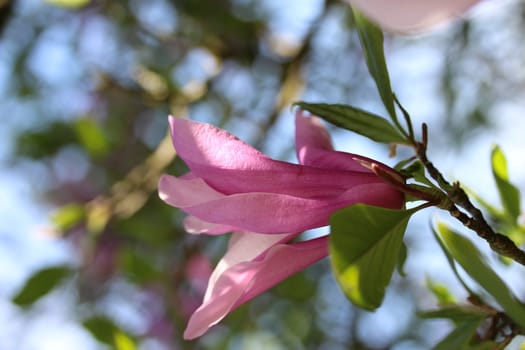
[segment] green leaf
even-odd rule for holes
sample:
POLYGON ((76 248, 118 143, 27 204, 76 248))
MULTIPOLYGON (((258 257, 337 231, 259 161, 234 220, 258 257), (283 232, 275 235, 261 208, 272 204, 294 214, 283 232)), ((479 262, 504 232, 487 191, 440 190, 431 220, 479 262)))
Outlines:
POLYGON ((345 105, 333 104, 298 102, 294 104, 305 110, 320 117, 333 124, 340 127, 357 133, 378 142, 389 143, 407 143, 404 137, 384 118, 357 108, 345 105))
POLYGON ((430 187, 435 187, 431 181, 427 179, 426 174, 426 170, 424 166, 421 161, 417 160, 418 161, 414 161, 409 165, 405 167, 403 166, 407 164, 401 163, 393 167, 406 177, 408 178, 412 178, 417 181, 430 187))
POLYGON ((486 311, 476 307, 469 305, 450 305, 437 310, 428 311, 422 312, 418 314, 419 317, 429 319, 438 318, 442 318, 449 319, 455 322, 474 321, 481 321, 490 316, 486 311))
POLYGON ((114 345, 116 350, 133 350, 137 349, 135 342, 130 336, 125 333, 121 331, 117 331, 114 335, 114 345))
POLYGON ((469 350, 487 350, 502 349, 501 346, 502 346, 501 343, 496 342, 492 341, 485 341, 483 342, 478 344, 472 345, 467 348, 469 350))
POLYGON ((113 345, 115 340, 115 335, 120 331, 117 325, 111 320, 106 317, 102 316, 95 316, 90 318, 83 321, 83 326, 92 334, 94 338, 101 342, 109 345, 113 345))
POLYGON ((85 219, 85 211, 83 206, 77 203, 73 203, 64 206, 56 210, 51 216, 51 220, 57 229, 63 232, 71 228, 77 224, 82 220, 85 219))
POLYGON ((475 334, 478 327, 480 326, 481 320, 469 320, 461 323, 446 337, 438 344, 434 348, 434 350, 464 350, 469 349, 469 344, 475 334))
POLYGON ((364 53, 365 58, 369 71, 375 82, 380 96, 387 111, 393 120, 397 120, 393 95, 383 49, 383 36, 382 31, 371 22, 359 11, 352 6, 352 11, 360 40, 364 53))
POLYGON ((14 303, 20 306, 26 307, 31 305, 47 294, 61 283, 72 271, 70 267, 61 265, 59 266, 47 267, 36 272, 27 280, 25 284, 15 297, 12 299, 14 303))
POLYGON ((408 249, 405 243, 403 242, 402 242, 398 256, 397 269, 398 273, 402 276, 406 278, 407 274, 404 269, 405 263, 408 256, 408 249))
POLYGON ((134 350, 137 348, 135 340, 130 335, 125 332, 110 319, 105 316, 96 315, 83 321, 83 325, 92 335, 96 339, 100 342, 111 346, 112 349, 119 350, 134 350))
POLYGON ((427 278, 426 282, 427 286, 436 298, 439 304, 448 304, 456 302, 456 298, 453 296, 445 285, 437 283, 427 278))
POLYGON ((58 121, 49 123, 39 128, 33 128, 21 134, 17 137, 15 154, 18 156, 26 157, 38 160, 52 156, 56 154, 65 146, 77 143, 77 139, 74 131, 69 123, 58 121))
POLYGON ((525 305, 518 300, 504 282, 490 267, 484 258, 471 241, 451 229, 442 223, 438 223, 437 230, 439 237, 449 253, 463 268, 468 274, 472 278, 488 292, 493 296, 507 314, 511 318, 522 327, 525 327, 525 305))
MULTIPOLYGON (((471 297, 472 296, 478 298, 477 294, 467 285, 459 273, 453 257, 444 244, 439 236, 438 229, 440 228, 432 226, 431 228, 435 238, 443 252, 454 274, 460 283, 465 289, 471 297)), ((438 222, 437 227, 441 224, 438 222)))
POLYGON ((484 208, 491 217, 496 220, 503 221, 507 221, 508 219, 503 212, 503 211, 497 208, 489 203, 479 195, 476 193, 471 189, 462 184, 462 187, 469 196, 471 197, 484 208))
POLYGON ((502 204, 505 210, 514 221, 515 221, 520 214, 520 192, 513 184, 509 182, 508 176, 506 159, 503 153, 499 147, 495 146, 492 151, 491 157, 492 169, 493 174, 499 193, 502 204))
POLYGON ((46 2, 50 4, 58 7, 62 7, 72 9, 83 7, 89 4, 90 0, 45 0, 46 2))
POLYGON ((393 210, 361 204, 357 204, 334 213, 330 219, 331 231, 329 247, 332 265, 336 279, 345 294, 355 305, 369 310, 373 310, 380 306, 384 297, 385 290, 397 265, 405 231, 408 221, 413 211, 399 210, 393 210))
POLYGON ((80 142, 90 155, 94 157, 100 157, 105 155, 109 150, 109 143, 105 134, 103 131, 92 118, 88 117, 84 117, 76 120, 74 125, 77 136, 80 142))

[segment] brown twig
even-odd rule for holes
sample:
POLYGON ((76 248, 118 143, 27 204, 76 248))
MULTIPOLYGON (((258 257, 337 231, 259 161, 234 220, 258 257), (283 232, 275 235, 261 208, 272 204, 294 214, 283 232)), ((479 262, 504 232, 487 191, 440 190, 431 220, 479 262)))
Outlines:
POLYGON ((437 168, 428 159, 426 153, 427 148, 428 132, 426 124, 422 124, 422 142, 414 142, 414 146, 418 157, 430 175, 437 183, 446 194, 448 200, 441 203, 440 207, 448 212, 465 226, 474 231, 489 244, 492 250, 501 255, 508 257, 517 262, 525 266, 525 251, 521 250, 510 238, 500 233, 495 232, 487 222, 479 209, 473 205, 465 191, 463 190, 458 182, 451 184, 447 181, 437 168), (463 212, 459 208, 464 210, 463 212))

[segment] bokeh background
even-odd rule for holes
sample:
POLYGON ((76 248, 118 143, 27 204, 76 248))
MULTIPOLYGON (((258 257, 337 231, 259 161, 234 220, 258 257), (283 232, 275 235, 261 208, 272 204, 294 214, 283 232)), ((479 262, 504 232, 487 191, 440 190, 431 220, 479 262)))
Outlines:
MULTIPOLYGON (((182 174, 185 165, 175 158, 167 133, 168 113, 222 126, 275 158, 295 161, 291 104, 296 100, 350 104, 385 115, 365 64, 348 5, 337 0, 118 0, 0 0, 0 249, 0 350, 183 349, 428 349, 448 332, 448 322, 418 319, 415 311, 436 306, 427 284, 446 286, 460 301, 465 295, 455 282, 437 245, 433 243, 428 223, 437 211, 416 217, 408 228, 406 276, 395 275, 383 306, 373 314, 356 309, 345 300, 334 281, 326 260, 295 276, 236 311, 197 341, 183 341, 181 336, 189 315, 200 303, 209 273, 224 251, 228 237, 199 237, 186 234, 180 224, 184 214, 158 200, 156 183, 161 173, 182 174)), ((508 157, 511 179, 521 188, 525 188, 525 169, 523 165, 525 92, 525 3, 515 0, 486 0, 461 19, 424 34, 410 36, 386 35, 385 48, 394 90, 416 124, 427 122, 430 130, 430 156, 445 174, 466 184, 492 202, 497 198, 490 174, 489 157, 491 144, 499 143, 508 157)), ((388 148, 341 130, 331 129, 338 149, 373 157, 392 165, 411 152, 400 148, 396 158, 388 158, 388 148)), ((525 286, 522 278, 512 278, 511 287, 523 298, 525 286)))

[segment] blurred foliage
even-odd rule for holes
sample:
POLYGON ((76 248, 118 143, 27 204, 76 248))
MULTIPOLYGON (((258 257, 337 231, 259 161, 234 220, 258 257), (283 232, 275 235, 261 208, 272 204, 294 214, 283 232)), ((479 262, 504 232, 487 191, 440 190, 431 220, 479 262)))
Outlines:
MULTIPOLYGON (((180 224, 184 214, 162 203, 156 195, 156 182, 161 173, 182 174, 186 166, 176 158, 167 135, 167 114, 180 115, 226 127, 249 142, 273 154, 286 154, 291 148, 290 130, 281 130, 277 124, 293 101, 299 100, 376 105, 379 100, 367 71, 348 7, 339 1, 158 0, 24 1, 0 3, 2 116, 16 133, 10 166, 23 168, 43 199, 57 208, 53 220, 57 234, 74 248, 74 275, 60 267, 37 272, 13 300, 27 307, 55 288, 66 288, 60 282, 65 276, 72 279, 76 308, 71 313, 97 341, 115 349, 385 349, 409 342, 417 348, 428 348, 423 330, 410 319, 387 326, 396 330, 381 337, 382 324, 374 324, 376 337, 364 337, 360 330, 371 315, 348 306, 334 282, 326 262, 306 270, 232 313, 226 320, 199 340, 187 343, 180 337, 190 314, 200 304, 207 277, 226 244, 224 237, 204 238, 187 235, 180 224), (132 308, 140 322, 131 322, 118 310, 132 308), (41 164, 46 173, 27 171, 26 164, 41 164)), ((522 50, 496 38, 485 28, 466 22, 455 25, 448 37, 430 38, 442 47, 439 99, 445 100, 430 123, 443 142, 459 145, 468 133, 490 125, 491 104, 515 98, 524 81, 514 75, 515 67, 523 67, 520 60, 501 65, 500 56, 513 57, 509 52, 522 50), (472 60, 484 69, 469 69, 472 60)), ((523 44, 514 37, 522 34, 524 5, 517 2, 507 15, 515 19, 500 35, 514 43, 523 44)), ((394 278, 392 293, 416 294, 407 281, 394 278)), ((408 45, 387 35, 385 42, 392 47, 408 45)))
POLYGON ((30 306, 42 297, 58 286, 63 280, 66 277, 71 273, 71 269, 66 266, 57 266, 55 267, 50 267, 42 269, 33 274, 26 282, 24 287, 13 299, 14 303, 20 306, 30 306))

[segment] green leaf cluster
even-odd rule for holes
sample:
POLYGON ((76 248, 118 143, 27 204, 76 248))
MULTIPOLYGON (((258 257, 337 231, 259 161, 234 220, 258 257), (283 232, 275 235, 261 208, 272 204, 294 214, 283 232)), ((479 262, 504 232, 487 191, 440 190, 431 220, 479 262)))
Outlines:
POLYGON ((419 314, 420 317, 429 319, 440 318, 449 319, 455 323, 455 328, 432 349, 445 350, 451 349, 464 350, 470 350, 493 349, 499 344, 492 341, 479 341, 476 337, 478 329, 486 318, 491 316, 488 311, 478 307, 467 305, 447 305, 437 310, 423 312, 419 314))
POLYGON ((522 327, 525 327, 525 305, 517 299, 505 283, 493 269, 488 264, 486 260, 472 242, 460 234, 451 229, 443 223, 437 223, 437 232, 440 239, 449 254, 454 258, 468 274, 471 277, 490 294, 513 320, 522 327))
MULTIPOLYGON (((503 310, 515 323, 520 328, 525 328, 525 304, 518 299, 500 277, 489 265, 484 257, 472 242, 440 221, 436 226, 435 232, 456 274, 455 266, 456 262, 463 268, 465 272, 495 300, 503 310)), ((438 310, 422 313, 421 316, 427 318, 448 318, 455 322, 456 326, 454 330, 437 345, 435 349, 492 349, 499 345, 494 341, 479 342, 476 337, 478 328, 487 318, 492 317, 496 314, 496 310, 491 307, 468 287, 466 287, 473 299, 477 300, 476 304, 484 304, 488 307, 450 304, 438 310)), ((465 281, 460 280, 464 286, 465 281)))

